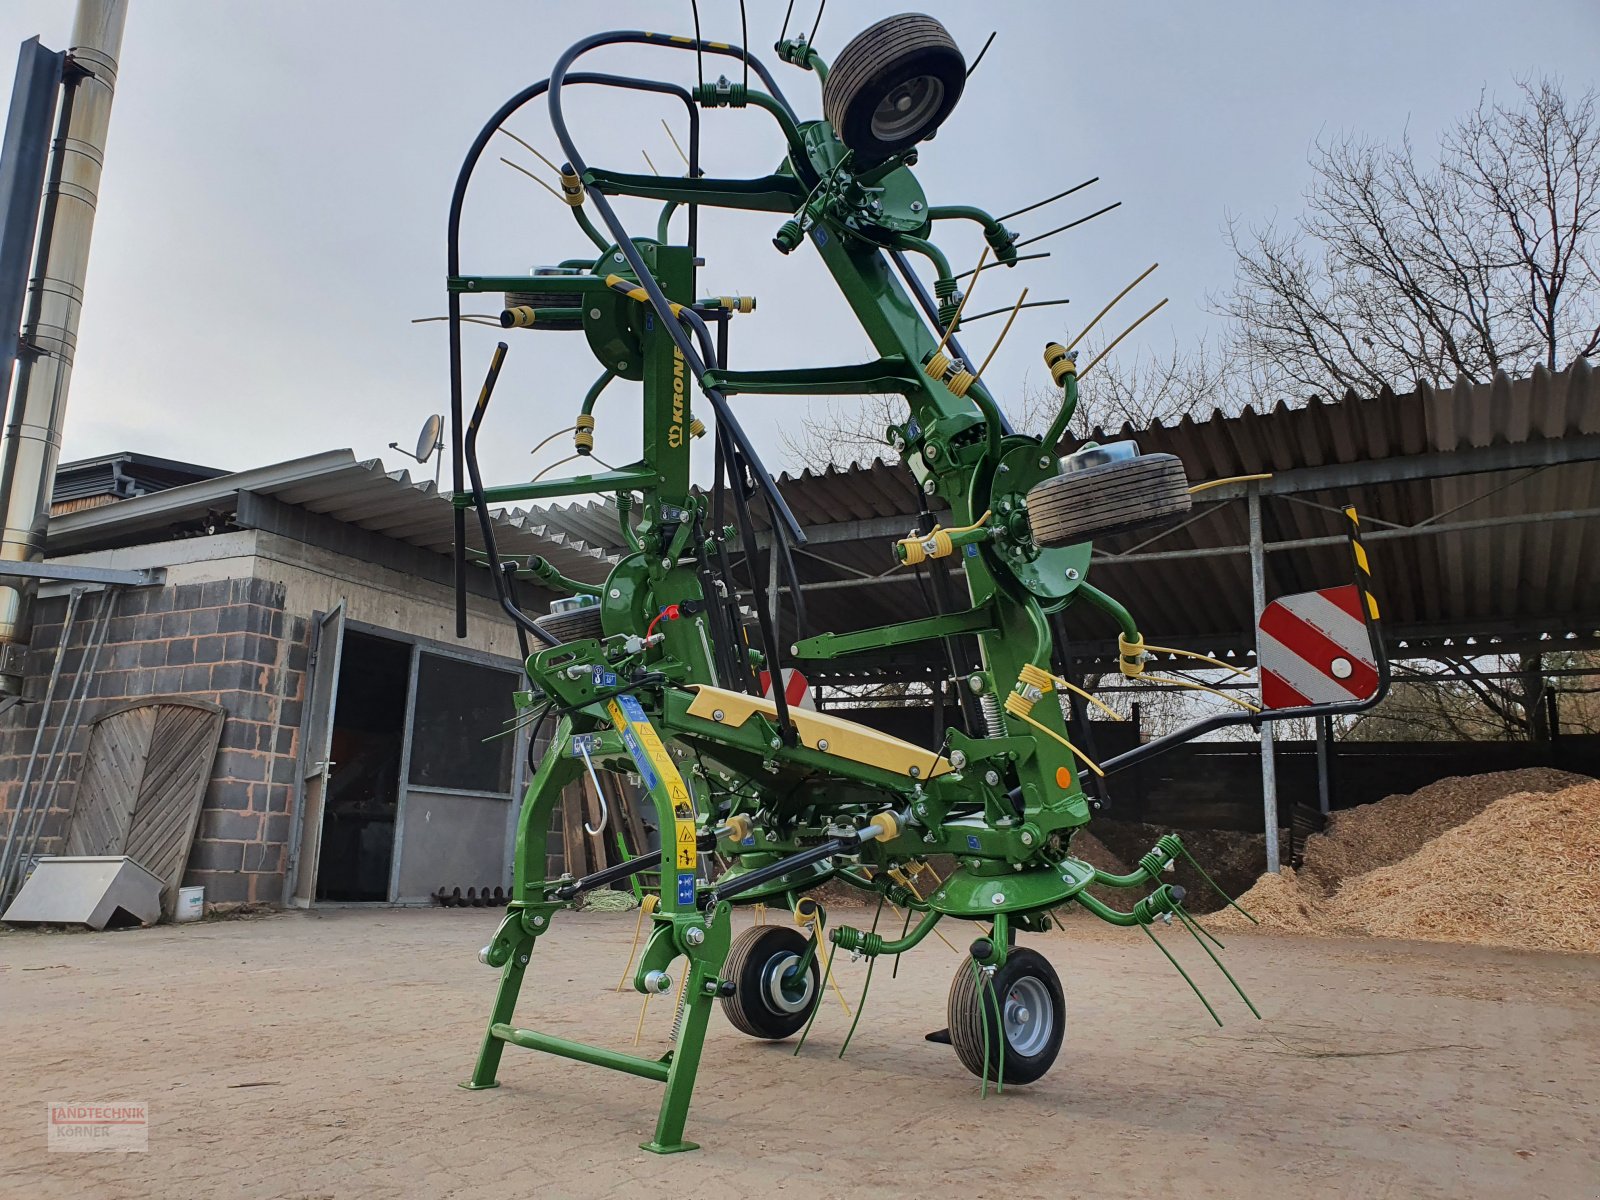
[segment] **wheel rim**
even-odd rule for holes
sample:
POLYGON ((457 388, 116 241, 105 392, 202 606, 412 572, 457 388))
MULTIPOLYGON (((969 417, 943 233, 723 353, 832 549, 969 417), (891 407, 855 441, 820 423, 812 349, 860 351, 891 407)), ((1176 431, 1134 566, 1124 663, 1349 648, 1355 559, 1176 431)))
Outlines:
POLYGON ((761 992, 769 1008, 776 1013, 791 1014, 804 1011, 811 999, 814 984, 809 970, 796 980, 792 977, 799 962, 799 955, 789 952, 771 957, 763 969, 761 992))
POLYGON ((905 80, 889 92, 874 110, 870 123, 871 135, 880 141, 891 144, 919 132, 941 105, 946 91, 943 82, 933 75, 921 75, 905 80))
POLYGON ((1052 1035, 1055 1019, 1055 1007, 1053 999, 1041 980, 1030 976, 1016 979, 1005 992, 1002 1017, 1008 1050, 1026 1056, 1034 1056, 1044 1049, 1052 1035))

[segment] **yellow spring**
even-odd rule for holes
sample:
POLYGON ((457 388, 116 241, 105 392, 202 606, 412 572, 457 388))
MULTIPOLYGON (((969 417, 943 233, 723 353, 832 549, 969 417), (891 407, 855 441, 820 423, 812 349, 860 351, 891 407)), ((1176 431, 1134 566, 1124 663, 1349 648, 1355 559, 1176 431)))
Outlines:
POLYGON ((931 558, 947 556, 953 552, 954 547, 949 531, 937 528, 925 536, 902 539, 900 544, 904 549, 904 564, 914 566, 921 564, 931 558), (929 550, 930 543, 933 548, 929 550))
POLYGON ((1137 678, 1143 674, 1146 649, 1142 634, 1136 634, 1133 641, 1120 632, 1118 637, 1119 667, 1124 677, 1137 678))
POLYGON ((723 296, 719 298, 721 306, 727 310, 743 314, 753 313, 756 308, 756 298, 752 296, 741 296, 723 296))
POLYGON ((1061 387, 1067 376, 1076 374, 1076 362, 1060 344, 1051 342, 1046 345, 1044 353, 1044 361, 1050 371, 1055 384, 1061 387))
POLYGON ((563 171, 560 176, 562 197, 569 206, 577 207, 583 204, 585 196, 584 188, 580 176, 574 171, 563 171))
POLYGON ((594 440, 595 418, 589 414, 581 414, 576 418, 573 437, 575 449, 581 454, 590 454, 594 447, 594 440))
POLYGON ((935 353, 924 366, 925 375, 936 380, 943 380, 949 371, 952 365, 951 359, 944 351, 940 350, 935 353))
POLYGON ((1031 663, 1025 663, 1019 672, 1019 683, 1036 687, 1043 694, 1047 694, 1054 689, 1054 678, 1051 673, 1031 663))
POLYGON ((977 376, 967 370, 959 370, 945 384, 948 390, 957 397, 965 397, 969 389, 977 380, 977 376))
POLYGON ((1005 710, 1011 715, 1023 718, 1031 716, 1035 701, 1016 691, 1012 691, 1007 695, 1004 705, 1005 710))
POLYGON ((699 438, 704 436, 707 432, 706 427, 702 421, 697 417, 691 419, 690 426, 690 433, 692 438, 699 438))
POLYGON ((536 310, 529 306, 519 306, 503 311, 501 318, 502 326, 508 328, 529 328, 535 324, 536 316, 536 310), (508 324, 506 318, 510 319, 508 324))

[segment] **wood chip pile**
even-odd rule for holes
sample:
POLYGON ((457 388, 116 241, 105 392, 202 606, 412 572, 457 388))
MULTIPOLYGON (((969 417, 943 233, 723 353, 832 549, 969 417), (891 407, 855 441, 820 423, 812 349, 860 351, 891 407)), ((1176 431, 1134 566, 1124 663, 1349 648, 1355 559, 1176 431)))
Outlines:
POLYGON ((1446 778, 1412 792, 1331 814, 1326 832, 1307 839, 1302 873, 1328 893, 1336 889, 1345 879, 1408 859, 1438 835, 1478 815, 1493 802, 1514 793, 1547 793, 1591 781, 1587 777, 1548 768, 1529 768, 1471 776, 1446 778))
MULTIPOLYGON (((1312 847, 1308 844, 1306 870, 1262 877, 1239 901, 1265 928, 1312 934, 1346 934, 1600 953, 1600 782, 1552 771, 1516 771, 1445 780, 1407 796, 1398 796, 1342 814, 1331 825, 1314 873, 1312 847), (1370 864, 1377 866, 1343 875, 1337 868, 1370 864)), ((1244 917, 1230 911, 1209 922, 1223 929, 1250 929, 1244 917)))

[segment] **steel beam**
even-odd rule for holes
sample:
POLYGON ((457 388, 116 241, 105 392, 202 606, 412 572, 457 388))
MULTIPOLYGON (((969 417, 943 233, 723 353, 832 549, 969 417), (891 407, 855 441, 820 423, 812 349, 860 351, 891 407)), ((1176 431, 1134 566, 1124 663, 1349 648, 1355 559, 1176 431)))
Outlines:
POLYGON ((159 586, 165 582, 166 569, 162 567, 131 569, 119 569, 49 562, 8 561, 0 564, 0 578, 30 578, 45 581, 106 584, 134 587, 159 586))
MULTIPOLYGON (((1264 818, 1267 868, 1268 874, 1276 874, 1280 866, 1279 856, 1276 781, 1273 728, 1269 722, 1260 726, 1264 818)), ((1251 481, 1247 495, 1249 518, 1249 547, 1252 583, 1252 609, 1257 623, 1266 606, 1265 551, 1261 506, 1260 481, 1251 481)))
POLYGON ((1259 495, 1272 496, 1311 492, 1558 465, 1567 463, 1600 461, 1600 434, 1581 434, 1508 444, 1293 469, 1274 473, 1269 480, 1221 485, 1205 493, 1207 500, 1222 501, 1247 498, 1249 489, 1259 487, 1259 495))
MULTIPOLYGON (((1364 542, 1437 535, 1559 520, 1600 519, 1600 508, 1562 511, 1514 514, 1476 520, 1376 530, 1362 534, 1364 542)), ((1098 554, 1091 560, 1095 565, 1110 566, 1131 563, 1249 554, 1251 550, 1248 545, 1234 545, 1120 555, 1098 554)), ((1347 538, 1342 535, 1295 539, 1265 543, 1264 550, 1268 553, 1347 544, 1347 538)))

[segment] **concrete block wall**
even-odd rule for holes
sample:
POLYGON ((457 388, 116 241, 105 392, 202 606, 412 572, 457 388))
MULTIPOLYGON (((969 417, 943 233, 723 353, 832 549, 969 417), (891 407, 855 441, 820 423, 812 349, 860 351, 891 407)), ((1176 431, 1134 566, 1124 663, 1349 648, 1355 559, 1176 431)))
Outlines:
MULTIPOLYGON (((267 579, 238 578, 124 591, 119 595, 52 793, 40 853, 58 852, 62 844, 93 719, 132 701, 168 696, 202 699, 219 704, 227 713, 184 882, 205 887, 207 904, 277 903, 281 901, 295 799, 299 741, 310 634, 307 619, 284 612, 284 585, 267 579)), ((31 702, 0 716, 0 830, 9 830, 27 760, 41 716, 41 700, 61 635, 66 599, 57 597, 39 604, 27 669, 31 702)), ((72 725, 75 706, 68 703, 72 681, 85 656, 99 599, 90 594, 84 597, 66 645, 57 697, 44 715, 44 733, 33 787, 48 786, 45 757, 63 725, 72 725)))

